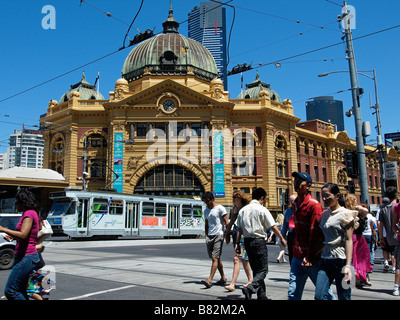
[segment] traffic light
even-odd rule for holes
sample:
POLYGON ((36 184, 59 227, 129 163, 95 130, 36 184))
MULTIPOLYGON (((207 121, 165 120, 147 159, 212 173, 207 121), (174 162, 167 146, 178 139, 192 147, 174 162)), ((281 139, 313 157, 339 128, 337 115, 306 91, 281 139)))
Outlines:
POLYGON ((344 169, 347 173, 348 176, 352 178, 357 178, 358 176, 358 165, 357 152, 352 150, 345 150, 345 152, 343 156, 344 160, 342 163, 345 165, 345 169, 344 169))

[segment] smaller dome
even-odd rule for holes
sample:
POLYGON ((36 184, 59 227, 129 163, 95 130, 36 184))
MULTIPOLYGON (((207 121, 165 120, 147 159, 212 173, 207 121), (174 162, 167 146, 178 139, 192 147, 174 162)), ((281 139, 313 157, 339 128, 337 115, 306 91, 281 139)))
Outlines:
POLYGON ((281 103, 281 99, 277 93, 273 90, 270 88, 270 84, 265 83, 261 81, 257 70, 256 78, 252 83, 248 84, 246 84, 246 89, 242 91, 239 95, 237 99, 259 99, 259 95, 261 91, 267 91, 269 94, 271 100, 276 102, 281 103))
POLYGON ((61 98, 59 102, 60 104, 67 101, 71 98, 71 94, 75 91, 80 93, 80 100, 104 100, 103 96, 100 92, 96 90, 95 85, 92 85, 87 82, 85 77, 85 73, 83 72, 81 81, 73 85, 71 85, 71 89, 64 94, 61 98))

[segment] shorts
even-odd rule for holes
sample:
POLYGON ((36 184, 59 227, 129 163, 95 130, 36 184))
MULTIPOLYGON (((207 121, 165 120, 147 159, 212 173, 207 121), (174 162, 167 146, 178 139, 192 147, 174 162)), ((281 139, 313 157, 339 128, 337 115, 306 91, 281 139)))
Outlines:
POLYGON ((397 246, 390 246, 388 242, 386 237, 384 237, 384 243, 385 243, 384 247, 381 247, 383 251, 390 252, 388 253, 393 254, 395 250, 395 247, 397 246))
POLYGON ((220 257, 222 253, 222 248, 224 239, 224 235, 210 235, 206 237, 206 241, 207 251, 210 258, 220 258, 220 257))

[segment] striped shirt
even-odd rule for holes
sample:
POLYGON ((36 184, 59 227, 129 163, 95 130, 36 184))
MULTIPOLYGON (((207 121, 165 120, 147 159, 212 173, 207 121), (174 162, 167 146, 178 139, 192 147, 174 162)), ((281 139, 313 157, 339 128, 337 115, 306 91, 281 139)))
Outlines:
POLYGON ((320 260, 321 253, 323 246, 324 237, 322 231, 319 227, 318 221, 323 211, 321 204, 310 196, 308 193, 307 195, 302 203, 298 203, 299 199, 297 197, 293 204, 295 229, 295 236, 293 242, 293 256, 301 260, 306 257, 310 260, 320 260))

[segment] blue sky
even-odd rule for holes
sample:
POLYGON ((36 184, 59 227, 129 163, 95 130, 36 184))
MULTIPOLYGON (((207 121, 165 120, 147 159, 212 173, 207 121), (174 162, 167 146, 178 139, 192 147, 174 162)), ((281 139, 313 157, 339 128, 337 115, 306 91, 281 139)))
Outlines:
MULTIPOLYGON (((15 0, 3 2, 0 16, 2 47, 1 54, 0 125, 0 152, 6 152, 9 134, 15 129, 37 125, 40 115, 46 112, 48 100, 58 100, 73 84, 78 83, 84 70, 87 81, 93 84, 100 70, 100 91, 107 99, 117 79, 121 77, 121 70, 125 59, 132 48, 126 48, 113 55, 81 68, 79 67, 121 48, 128 27, 140 6, 141 0, 88 0, 80 5, 80 0, 15 0), (42 8, 49 4, 55 8, 55 29, 44 29, 41 24, 48 12, 42 13, 42 8), (101 11, 110 12, 113 17, 108 17, 101 11)), ((292 99, 295 115, 306 121, 305 102, 314 96, 331 95, 344 102, 344 110, 352 107, 349 73, 336 73, 323 78, 316 77, 321 73, 348 69, 345 44, 341 39, 342 35, 337 18, 341 11, 342 0, 312 0, 302 1, 290 0, 272 1, 250 0, 233 0, 230 4, 235 6, 235 17, 229 49, 230 59, 229 70, 237 64, 252 63, 253 67, 265 65, 243 73, 244 83, 252 83, 258 70, 261 80, 270 84, 282 99, 292 99), (341 44, 291 59, 285 58, 341 42, 341 44), (281 60, 281 68, 270 63, 281 60)), ((385 32, 355 40, 354 47, 358 71, 376 69, 383 133, 398 132, 399 128, 397 113, 399 109, 398 92, 400 69, 399 55, 400 49, 400 27, 385 32)), ((352 34, 354 38, 399 25, 400 1, 351 0, 347 3, 355 8, 356 24, 352 34)), ((137 32, 155 28, 155 34, 162 31, 162 23, 168 15, 169 0, 144 0, 143 6, 129 34, 131 40, 137 32)), ((361 99, 362 120, 371 122, 372 135, 366 141, 376 139, 376 118, 370 106, 369 97, 371 92, 373 105, 375 100, 373 81, 363 76, 359 76, 360 87, 364 88, 365 92, 361 99)), ((187 13, 200 2, 189 0, 172 0, 175 19, 181 22, 179 32, 187 37, 187 13)), ((241 90, 240 75, 229 76, 229 90, 231 98, 236 98, 241 90)), ((355 139, 354 118, 345 118, 345 128, 351 138, 355 139)), ((233 8, 227 7, 227 24, 230 29, 233 19, 233 8)))

